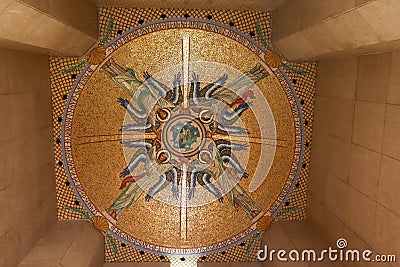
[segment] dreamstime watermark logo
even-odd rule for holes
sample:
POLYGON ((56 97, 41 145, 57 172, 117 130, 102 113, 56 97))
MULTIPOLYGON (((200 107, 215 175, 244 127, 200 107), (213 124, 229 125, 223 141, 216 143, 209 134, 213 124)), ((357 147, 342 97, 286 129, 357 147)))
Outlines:
POLYGON ((263 250, 259 250, 257 254, 258 260, 263 261, 273 261, 276 259, 283 262, 290 261, 299 262, 297 261, 310 262, 320 262, 327 260, 334 262, 338 261, 355 262, 365 261, 366 262, 396 262, 396 255, 378 255, 380 254, 373 255, 373 251, 369 250, 346 249, 348 245, 347 240, 343 238, 339 238, 336 243, 336 248, 328 247, 328 249, 321 250, 319 252, 313 249, 306 249, 301 251, 297 250, 293 250, 287 251, 282 249, 280 250, 268 250, 268 246, 266 244, 263 250))

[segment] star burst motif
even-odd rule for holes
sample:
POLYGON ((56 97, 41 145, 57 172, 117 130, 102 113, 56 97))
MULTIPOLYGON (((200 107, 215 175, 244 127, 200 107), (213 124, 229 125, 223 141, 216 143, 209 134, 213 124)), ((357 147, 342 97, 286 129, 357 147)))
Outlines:
POLYGON ((121 129, 125 137, 121 143, 126 148, 134 151, 124 170, 120 173, 122 193, 107 211, 116 220, 122 212, 136 201, 142 191, 146 192, 145 200, 148 201, 170 186, 173 198, 178 200, 183 197, 183 192, 179 193, 179 186, 187 188, 187 197, 190 201, 195 198, 196 187, 200 186, 210 192, 210 202, 216 200, 221 202, 226 198, 236 207, 241 206, 251 219, 262 210, 254 203, 242 200, 236 191, 243 191, 237 183, 248 176, 236 153, 248 149, 249 143, 240 139, 232 140, 231 136, 246 136, 248 132, 239 118, 250 108, 255 97, 251 87, 269 74, 259 63, 240 77, 228 84, 229 79, 228 75, 223 75, 211 83, 202 83, 196 73, 192 74, 190 84, 186 87, 182 82, 180 73, 173 75, 172 88, 159 81, 146 71, 143 76, 146 81, 141 81, 134 70, 128 68, 124 69, 111 59, 102 70, 121 86, 126 92, 132 96, 130 100, 118 97, 118 102, 125 110, 129 122, 124 124, 121 129), (140 137, 131 134, 139 133, 140 137))

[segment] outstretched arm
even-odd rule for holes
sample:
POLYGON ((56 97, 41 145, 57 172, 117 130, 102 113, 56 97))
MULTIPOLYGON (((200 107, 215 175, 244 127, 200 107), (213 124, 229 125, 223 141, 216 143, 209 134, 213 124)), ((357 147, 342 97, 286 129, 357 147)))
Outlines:
POLYGON ((128 124, 122 126, 121 129, 122 132, 129 131, 145 132, 145 131, 150 129, 152 125, 148 122, 146 123, 128 124))
POLYGON ((146 80, 147 83, 154 89, 158 92, 160 96, 161 96, 165 95, 168 91, 169 90, 167 86, 157 80, 146 71, 143 75, 146 80))
POLYGON ((117 98, 117 102, 123 107, 126 109, 131 118, 137 122, 142 122, 146 120, 148 115, 147 116, 146 112, 136 109, 127 99, 121 98, 117 98))
POLYGON ((193 199, 196 188, 196 178, 198 174, 198 172, 191 172, 190 179, 189 193, 188 196, 189 200, 192 199, 193 199))
POLYGON ((145 197, 145 201, 149 201, 152 198, 159 192, 162 190, 169 184, 167 180, 166 179, 166 174, 164 174, 159 177, 159 181, 153 186, 149 189, 145 197))
POLYGON ((197 74, 193 73, 192 76, 191 87, 190 91, 190 95, 193 100, 195 104, 197 104, 199 103, 200 85, 199 78, 197 74))
POLYGON ((217 187, 210 181, 211 177, 211 175, 207 173, 203 172, 199 172, 197 176, 197 180, 199 184, 213 194, 219 201, 219 202, 223 202, 223 197, 221 193, 217 187))
POLYGON ((270 75, 268 71, 263 67, 262 67, 260 63, 257 63, 253 68, 244 74, 239 77, 234 82, 230 83, 227 87, 231 90, 236 92, 240 95, 243 93, 255 84, 266 77, 270 75))
POLYGON ((147 159, 147 158, 146 154, 142 154, 142 149, 139 149, 132 158, 131 160, 125 169, 120 173, 120 177, 123 178, 134 171, 138 166, 140 162, 146 163, 147 159))
POLYGON ((219 132, 231 134, 249 134, 249 132, 244 128, 237 126, 228 125, 224 125, 218 124, 218 128, 217 132, 219 132))
POLYGON ((232 112, 230 112, 226 109, 224 110, 222 115, 221 118, 221 123, 223 123, 225 125, 231 125, 237 121, 239 119, 243 112, 247 110, 252 104, 251 102, 247 103, 242 103, 237 106, 232 112))
POLYGON ((131 140, 127 141, 123 140, 125 141, 121 141, 121 144, 126 147, 133 148, 142 148, 151 149, 152 145, 153 144, 145 141, 147 140, 131 140))
POLYGON ((172 193, 174 198, 179 199, 178 182, 178 176, 175 168, 174 167, 171 171, 172 177, 172 193))
POLYGON ((249 175, 248 174, 243 168, 235 156, 236 155, 231 154, 230 156, 222 156, 222 160, 226 163, 229 163, 232 168, 227 168, 228 171, 235 177, 238 175, 240 175, 239 179, 240 178, 248 178, 249 175), (235 170, 233 173, 233 169, 235 170))
POLYGON ((239 151, 248 149, 249 145, 250 144, 244 143, 221 143, 217 145, 218 150, 221 151, 226 149, 230 150, 234 150, 239 151))
POLYGON ((207 85, 200 90, 200 97, 210 98, 211 95, 218 89, 223 86, 228 78, 228 75, 225 74, 219 78, 214 82, 210 84, 207 85))
POLYGON ((180 95, 182 91, 181 84, 181 73, 178 73, 174 75, 173 88, 173 92, 172 96, 170 100, 171 102, 176 104, 178 102, 180 95))

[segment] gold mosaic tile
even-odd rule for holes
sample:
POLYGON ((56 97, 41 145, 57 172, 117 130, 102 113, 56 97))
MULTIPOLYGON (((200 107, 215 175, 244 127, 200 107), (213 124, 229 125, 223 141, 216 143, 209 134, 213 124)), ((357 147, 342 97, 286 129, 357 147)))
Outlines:
MULTIPOLYGON (((249 35, 255 33, 255 23, 259 21, 270 38, 270 14, 261 12, 239 12, 190 10, 131 9, 119 8, 100 8, 99 15, 100 32, 104 32, 109 16, 113 17, 115 21, 115 26, 110 36, 116 36, 120 34, 119 30, 123 31, 139 25, 139 20, 147 21, 158 20, 164 13, 167 18, 176 17, 182 17, 186 14, 194 18, 209 19, 212 15, 212 20, 225 24, 234 23, 233 27, 249 35)), ((55 160, 61 164, 56 165, 56 182, 58 206, 58 219, 79 219, 79 216, 63 209, 67 206, 81 207, 68 180, 62 161, 61 146, 58 141, 61 137, 61 121, 66 101, 64 97, 68 95, 79 72, 78 71, 63 75, 60 70, 79 61, 75 58, 51 58, 51 78, 55 148, 55 160)), ((303 159, 304 168, 302 168, 296 184, 288 200, 288 205, 298 207, 297 212, 288 214, 285 219, 296 220, 304 219, 305 215, 307 188, 308 166, 310 155, 314 98, 316 66, 314 63, 293 64, 306 70, 308 74, 304 76, 287 73, 293 84, 299 99, 305 101, 302 105, 302 113, 307 124, 304 129, 306 144, 303 159)), ((115 238, 119 252, 116 256, 107 242, 106 255, 106 261, 169 261, 164 257, 146 252, 123 244, 115 238)), ((224 251, 206 256, 205 261, 250 261, 255 260, 255 254, 248 256, 245 252, 246 245, 237 245, 224 251)), ((127 213, 135 214, 135 210, 146 207, 144 201, 137 203, 136 207, 127 213)), ((103 84, 105 77, 100 75, 97 82, 95 79, 89 81, 93 84, 103 84)), ((116 170, 108 171, 115 175, 116 171, 121 169, 120 165, 112 167, 116 170)), ((236 62, 238 68, 246 66, 246 62, 236 62)), ((194 240, 194 244, 203 241, 204 237, 199 236, 200 240, 194 240)), ((249 174, 253 173, 255 167, 249 166, 249 174)), ((149 208, 157 208, 154 201, 149 208)), ((256 153, 257 149, 254 145, 251 149, 256 153)), ((277 186, 265 182, 265 186, 277 186)), ((275 173, 275 169, 271 169, 271 176, 275 173)), ((254 195, 258 200, 263 196, 254 195)), ((178 242, 172 239, 168 242, 178 242)), ((86 158, 83 153, 81 159, 86 158)), ((241 216, 245 219, 244 212, 241 216)), ((111 155, 116 151, 110 151, 111 155)), ((119 53, 123 55, 122 49, 119 53)), ((144 69, 138 71, 143 73, 144 69)), ((278 148, 277 156, 280 153, 278 148)), ((163 66, 158 66, 161 70, 163 66)), ((264 82, 268 84, 268 79, 264 82)), ((112 95, 112 99, 117 98, 112 95)), ((258 40, 257 36, 253 37, 258 40)))

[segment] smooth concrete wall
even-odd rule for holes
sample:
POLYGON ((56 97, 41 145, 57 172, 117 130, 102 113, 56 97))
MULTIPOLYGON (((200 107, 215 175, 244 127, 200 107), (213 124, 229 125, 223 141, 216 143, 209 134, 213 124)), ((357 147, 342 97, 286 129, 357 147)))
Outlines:
MULTIPOLYGON (((396 254, 400 258, 400 115, 400 53, 383 53, 337 60, 319 61, 316 87, 315 114, 309 185, 308 215, 307 222, 317 231, 327 244, 334 245, 338 238, 346 238, 350 248, 369 248, 381 254, 396 254)), ((379 266, 400 266, 400 260, 397 264, 379 263, 379 266)), ((345 266, 365 266, 349 263, 345 266)))
POLYGON ((45 232, 56 220, 56 205, 52 135, 51 96, 49 77, 49 57, 9 50, 0 49, 0 187, 0 267, 15 266, 39 240, 45 232))

